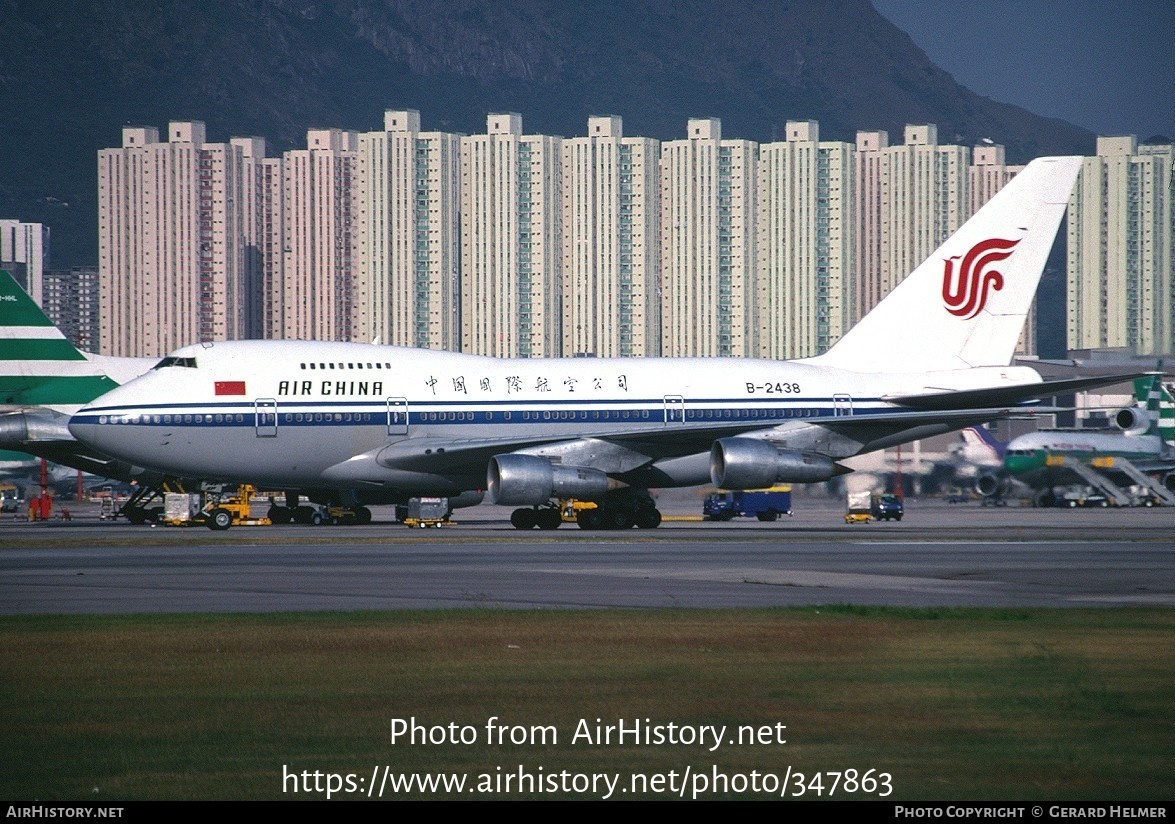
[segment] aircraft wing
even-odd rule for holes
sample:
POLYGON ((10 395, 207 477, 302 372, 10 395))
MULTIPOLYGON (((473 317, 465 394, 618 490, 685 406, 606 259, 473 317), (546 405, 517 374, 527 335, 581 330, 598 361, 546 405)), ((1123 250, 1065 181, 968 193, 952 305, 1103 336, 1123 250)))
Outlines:
POLYGON ((354 457, 327 470, 326 477, 330 480, 347 480, 376 479, 380 473, 378 468, 435 473, 481 472, 492 457, 506 453, 559 454, 575 453, 577 459, 588 465, 604 464, 610 467, 607 471, 627 471, 657 459, 708 451, 714 439, 755 430, 768 430, 777 426, 775 422, 749 423, 708 422, 689 425, 658 423, 626 431, 606 432, 588 437, 561 438, 548 432, 528 438, 459 438, 425 437, 407 439, 354 457))
POLYGON ((971 390, 948 390, 900 396, 887 396, 884 400, 922 410, 949 410, 967 406, 980 406, 991 407, 1034 402, 1057 395, 1131 381, 1150 373, 1134 373, 1128 374, 1056 380, 994 388, 987 388, 971 390))

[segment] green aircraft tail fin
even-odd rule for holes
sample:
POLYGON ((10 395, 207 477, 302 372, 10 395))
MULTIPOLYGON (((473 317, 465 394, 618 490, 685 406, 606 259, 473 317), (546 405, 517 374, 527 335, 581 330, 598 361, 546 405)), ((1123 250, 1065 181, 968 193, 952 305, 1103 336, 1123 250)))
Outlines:
POLYGON ((6 271, 0 270, 0 405, 45 405, 83 404, 118 386, 116 382, 91 365, 90 361, 54 325, 35 302, 6 271))
POLYGON ((1159 403, 1158 432, 1163 440, 1169 442, 1175 441, 1175 397, 1173 397, 1169 387, 1156 380, 1159 387, 1160 398, 1159 403))
POLYGON ((1166 442, 1175 439, 1175 400, 1167 388, 1163 385, 1160 374, 1156 374, 1135 379, 1134 384, 1136 402, 1145 406, 1150 423, 1146 435, 1159 434, 1166 442))

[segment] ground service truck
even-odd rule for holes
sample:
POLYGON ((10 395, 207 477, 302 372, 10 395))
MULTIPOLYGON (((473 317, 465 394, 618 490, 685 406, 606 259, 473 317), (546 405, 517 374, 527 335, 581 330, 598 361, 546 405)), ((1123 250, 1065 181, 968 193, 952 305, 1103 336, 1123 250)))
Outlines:
POLYGON ((780 515, 792 515, 791 494, 791 486, 778 486, 765 490, 739 491, 719 491, 706 496, 703 507, 704 519, 714 521, 728 521, 736 517, 756 517, 761 521, 776 521, 780 515))

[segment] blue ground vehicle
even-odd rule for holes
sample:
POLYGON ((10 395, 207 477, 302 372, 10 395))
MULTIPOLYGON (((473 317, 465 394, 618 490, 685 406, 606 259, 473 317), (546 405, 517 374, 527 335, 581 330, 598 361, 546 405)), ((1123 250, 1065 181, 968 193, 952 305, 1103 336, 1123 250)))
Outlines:
POLYGON ((756 517, 763 522, 776 521, 780 515, 792 515, 790 486, 777 486, 767 490, 716 492, 707 496, 703 505, 703 515, 705 520, 718 521, 728 521, 736 517, 756 517))
POLYGON ((894 494, 873 494, 871 507, 873 517, 877 520, 892 520, 900 521, 904 513, 904 505, 902 499, 894 494))

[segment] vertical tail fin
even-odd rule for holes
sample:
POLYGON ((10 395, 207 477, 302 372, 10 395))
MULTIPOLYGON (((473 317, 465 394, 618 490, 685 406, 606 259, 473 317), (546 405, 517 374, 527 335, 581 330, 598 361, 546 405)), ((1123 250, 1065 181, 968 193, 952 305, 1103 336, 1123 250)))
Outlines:
POLYGON ((83 404, 116 387, 117 383, 100 370, 57 329, 41 309, 7 272, 0 270, 0 405, 45 405, 83 404))
POLYGON ((1081 165, 1081 157, 1052 157, 1035 159, 961 227, 825 354, 810 360, 823 365, 859 371, 934 371, 1009 364, 1081 165))
POLYGON ((985 463, 997 464, 1002 460, 1007 447, 1007 443, 1001 442, 983 424, 963 429, 961 433, 966 447, 965 456, 977 463, 985 463))
POLYGON ((1162 374, 1135 379, 1134 384, 1136 401, 1141 405, 1145 405, 1149 422, 1148 435, 1158 434, 1165 441, 1175 440, 1175 400, 1162 382, 1162 374))
POLYGON ((1169 387, 1164 385, 1160 382, 1160 408, 1158 430, 1163 441, 1170 443, 1175 441, 1175 399, 1172 395, 1169 387))
POLYGON ((85 356, 64 337, 30 296, 19 285, 7 271, 0 270, 0 361, 74 361, 85 360, 85 356))

